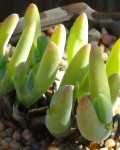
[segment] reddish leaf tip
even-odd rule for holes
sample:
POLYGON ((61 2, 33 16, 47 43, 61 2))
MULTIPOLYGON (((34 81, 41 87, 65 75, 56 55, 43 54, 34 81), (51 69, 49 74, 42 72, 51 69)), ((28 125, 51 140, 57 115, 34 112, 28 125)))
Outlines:
POLYGON ((88 97, 87 96, 83 96, 82 99, 81 99, 79 104, 81 105, 85 105, 87 101, 88 97))

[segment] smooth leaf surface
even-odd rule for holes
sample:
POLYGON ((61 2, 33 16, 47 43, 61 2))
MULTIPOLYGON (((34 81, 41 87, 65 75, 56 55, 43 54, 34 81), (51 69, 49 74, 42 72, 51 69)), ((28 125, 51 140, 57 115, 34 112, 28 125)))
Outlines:
POLYGON ((14 89, 13 80, 15 71, 17 67, 21 62, 25 62, 26 61, 29 54, 30 50, 33 40, 36 26, 35 27, 35 22, 30 23, 27 27, 26 27, 19 40, 16 47, 14 54, 12 56, 11 60, 7 66, 7 69, 4 76, 0 82, 0 95, 5 95, 10 92, 10 91, 14 89))
POLYGON ((106 64, 106 69, 107 75, 109 78, 112 74, 117 73, 120 75, 120 37, 116 42, 114 46, 112 48, 111 52, 109 56, 106 64))
POLYGON ((114 105, 118 96, 119 91, 120 87, 120 75, 117 73, 112 74, 109 78, 108 78, 110 90, 111 95, 111 99, 112 105, 114 105))
POLYGON ((50 40, 54 42, 58 47, 60 50, 60 57, 62 58, 64 52, 66 40, 66 30, 64 25, 62 24, 58 25, 55 29, 55 30, 52 35, 50 40))
POLYGON ((59 89, 59 91, 55 93, 55 94, 52 99, 52 101, 50 105, 50 107, 47 111, 47 114, 45 119, 45 123, 47 127, 51 133, 52 134, 56 137, 63 137, 68 135, 70 130, 71 124, 71 116, 73 101, 73 91, 74 87, 70 85, 67 85, 59 89))
POLYGON ((66 71, 65 72, 65 73, 61 82, 60 87, 64 85, 69 84, 74 85, 75 87, 79 84, 80 84, 81 81, 83 77, 81 77, 81 79, 80 80, 80 75, 81 76, 83 71, 82 70, 88 65, 89 61, 89 56, 91 47, 90 44, 88 44, 86 45, 80 49, 74 57, 70 64, 69 65, 66 71))
POLYGON ((2 23, 0 26, 0 57, 2 57, 5 53, 5 51, 7 47, 7 45, 12 34, 15 29, 16 26, 19 20, 19 18, 18 14, 12 14, 6 18, 2 23))
POLYGON ((41 24, 39 11, 36 5, 32 3, 32 4, 29 5, 25 13, 24 18, 24 28, 30 23, 33 21, 35 22, 36 26, 36 28, 34 38, 30 52, 29 56, 27 60, 27 65, 30 67, 32 64, 32 60, 34 53, 34 51, 37 46, 37 39, 41 34, 41 24))
POLYGON ((73 58, 78 51, 82 47, 88 43, 88 21, 87 17, 85 13, 82 13, 82 14, 78 16, 73 25, 71 28, 70 33, 68 37, 67 48, 66 46, 68 58, 68 63, 70 63, 73 58))
POLYGON ((92 44, 90 55, 89 68, 89 86, 90 90, 91 100, 92 101, 96 98, 97 98, 99 94, 103 94, 105 96, 111 101, 111 99, 109 85, 107 76, 106 71, 105 65, 103 61, 101 53, 99 48, 96 44, 92 44))
POLYGON ((107 129, 102 125, 97 116, 92 104, 89 99, 85 96, 84 96, 81 101, 80 100, 77 108, 77 124, 80 131, 82 135, 82 136, 91 141, 102 141, 108 138, 111 132, 111 129, 107 129))
POLYGON ((102 94, 98 95, 93 101, 93 106, 99 119, 102 124, 105 124, 103 125, 107 128, 111 128, 113 115, 112 110, 112 105, 110 101, 107 97, 102 94))

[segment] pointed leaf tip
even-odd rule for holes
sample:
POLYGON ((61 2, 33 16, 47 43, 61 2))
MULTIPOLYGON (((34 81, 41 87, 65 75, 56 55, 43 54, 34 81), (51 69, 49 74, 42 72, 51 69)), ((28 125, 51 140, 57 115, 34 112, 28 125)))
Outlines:
POLYGON ((120 74, 120 37, 115 43, 113 47, 112 48, 111 52, 106 63, 106 69, 107 75, 109 78, 112 74, 116 73, 120 74))
MULTIPOLYGON (((81 98, 79 105, 78 103, 78 109, 80 108, 79 107, 83 107, 87 102, 87 98, 88 100, 87 96, 83 96, 82 99, 81 98)), ((78 111, 78 110, 77 110, 77 111, 78 111)))

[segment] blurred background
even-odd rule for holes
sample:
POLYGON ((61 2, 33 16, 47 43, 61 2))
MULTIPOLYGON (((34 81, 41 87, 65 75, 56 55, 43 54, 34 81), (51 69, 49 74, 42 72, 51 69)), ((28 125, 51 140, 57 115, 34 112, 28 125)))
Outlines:
POLYGON ((110 12, 120 12, 120 0, 82 0, 84 1, 78 0, 0 0, 1 3, 0 8, 0 22, 2 22, 6 17, 12 13, 18 13, 20 17, 24 16, 24 15, 26 9, 30 3, 35 3, 39 9, 40 12, 50 9, 55 8, 61 6, 67 5, 73 3, 80 2, 84 2, 88 4, 88 5, 94 9, 99 11, 110 12))

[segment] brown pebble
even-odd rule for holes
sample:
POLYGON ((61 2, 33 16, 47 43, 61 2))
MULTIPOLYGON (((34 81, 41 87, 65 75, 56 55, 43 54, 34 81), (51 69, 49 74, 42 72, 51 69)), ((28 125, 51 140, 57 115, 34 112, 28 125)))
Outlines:
POLYGON ((59 147, 54 145, 50 145, 47 149, 48 150, 59 150, 59 147))
POLYGON ((54 28, 50 27, 46 32, 47 35, 50 36, 51 36, 54 31, 54 28))
POLYGON ((101 148, 100 147, 100 145, 96 142, 91 142, 90 145, 90 149, 92 150, 101 148))
POLYGON ((22 135, 19 131, 15 131, 13 134, 13 139, 16 141, 21 141, 22 137, 22 135))
POLYGON ((60 141, 56 139, 51 143, 52 146, 56 146, 59 147, 60 145, 60 141))
POLYGON ((111 35, 107 34, 103 34, 101 39, 103 44, 107 46, 109 46, 113 41, 113 39, 111 35))
POLYGON ((115 140, 110 138, 111 139, 107 139, 105 142, 105 147, 110 148, 110 147, 114 147, 116 145, 115 140))
POLYGON ((107 149, 109 150, 115 150, 111 147, 109 148, 107 149))

